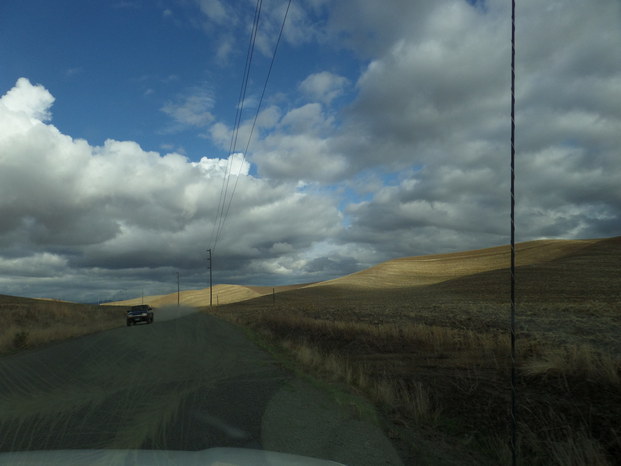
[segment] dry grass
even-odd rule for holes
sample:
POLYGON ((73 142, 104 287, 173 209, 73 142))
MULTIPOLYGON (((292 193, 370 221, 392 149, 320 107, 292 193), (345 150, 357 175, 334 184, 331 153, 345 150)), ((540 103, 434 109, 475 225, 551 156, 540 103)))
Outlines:
POLYGON ((565 379, 578 379, 602 385, 606 385, 621 390, 621 358, 616 358, 609 354, 599 351, 588 345, 582 344, 548 350, 542 357, 529 360, 522 366, 523 373, 528 376, 553 376, 565 379))
POLYGON ((436 424, 439 413, 426 386, 418 381, 411 387, 405 386, 402 382, 372 376, 363 362, 353 361, 336 352, 325 352, 305 341, 283 340, 280 344, 289 351, 303 365, 319 371, 333 379, 345 382, 349 385, 358 389, 364 393, 372 400, 393 410, 406 413, 417 424, 436 424))
MULTIPOLYGON (((563 413, 556 410, 550 404, 546 409, 542 409, 532 416, 538 420, 529 424, 522 422, 520 426, 521 435, 520 448, 522 454, 527 453, 533 460, 533 464, 549 464, 563 466, 606 466, 618 463, 618 455, 611 455, 609 449, 607 450, 602 438, 598 438, 589 431, 594 429, 585 423, 577 427, 570 417, 572 413, 568 412, 563 413)), ((619 448, 621 439, 614 431, 611 437, 619 448)))
POLYGON ((563 439, 558 441, 554 440, 547 442, 550 448, 550 459, 556 464, 560 466, 606 466, 611 464, 609 458, 600 442, 593 438, 583 430, 576 432, 572 432, 563 439))
POLYGON ((103 307, 48 300, 39 300, 6 296, 0 296, 0 354, 10 353, 22 349, 79 336, 125 325, 124 308, 103 307))
MULTIPOLYGON (((344 381, 376 402, 395 426, 401 426, 398 440, 414 449, 421 432, 432 428, 431 437, 443 437, 445 445, 455 445, 478 456, 481 463, 506 464, 509 457, 508 442, 509 406, 508 247, 502 247, 476 251, 394 260, 349 276, 327 282, 276 289, 275 303, 271 288, 220 285, 214 289, 215 314, 252 328, 286 349, 305 367, 326 377, 344 381), (417 433, 407 436, 415 425, 417 433)), ((621 456, 619 421, 621 417, 620 359, 621 355, 621 237, 602 240, 566 241, 537 241, 518 245, 517 293, 518 297, 518 373, 519 458, 523 465, 553 464, 566 465, 611 464, 621 456)), ((209 289, 182 292, 182 303, 201 307, 208 303, 209 289)), ((20 345, 22 328, 15 327, 6 341, 8 346, 20 345)), ((175 294, 153 297, 149 304, 177 303, 175 294)), ((140 303, 140 298, 124 304, 140 303)))
MULTIPOLYGON (((409 352, 424 353, 426 356, 448 352, 458 353, 461 360, 466 366, 474 361, 479 361, 483 357, 496 366, 505 358, 509 351, 509 338, 507 333, 502 331, 484 332, 476 332, 470 329, 459 329, 435 325, 408 323, 375 323, 324 320, 305 316, 299 313, 279 314, 272 312, 261 311, 251 316, 235 316, 235 320, 240 323, 266 329, 273 335, 301 338, 330 349, 335 348, 356 357, 366 352, 372 354, 379 352, 395 354, 409 352), (343 349, 343 342, 349 342, 343 349)), ((537 353, 536 345, 529 345, 529 351, 537 353)))
MULTIPOLYGON (((503 464, 508 458, 507 434, 498 436, 507 429, 509 339, 506 332, 476 332, 470 329, 445 327, 422 324, 377 324, 321 320, 296 312, 284 315, 262 310, 252 315, 236 313, 231 309, 217 311, 240 324, 251 327, 290 352, 302 365, 327 378, 344 382, 365 395, 383 409, 396 425, 436 430, 454 438, 457 443, 468 439, 492 463, 503 464)), ((558 347, 532 336, 521 338, 520 383, 520 452, 525 464, 554 464, 565 465, 610 464, 611 452, 620 451, 621 441, 613 427, 621 408, 620 364, 613 357, 586 345, 558 347), (545 416, 537 414, 543 411, 552 413, 545 416), (602 397, 592 397, 599 392, 602 397)))
MULTIPOLYGON (((275 303, 267 296, 218 308, 215 313, 267 335, 270 340, 284 345, 300 363, 319 374, 346 382, 375 401, 395 426, 416 427, 417 435, 433 426, 431 437, 443 436, 446 445, 462 445, 465 451, 478 453, 481 463, 506 464, 509 457, 510 356, 508 282, 506 247, 466 253, 391 261, 360 273, 278 294, 275 303)), ((603 240, 534 242, 518 247, 518 316, 517 320, 519 453, 521 464, 535 465, 554 464, 564 465, 613 464, 621 455, 618 421, 621 417, 621 272, 621 237, 603 240)), ((416 450, 416 436, 411 436, 412 451, 416 450)), ((402 432, 404 443, 409 438, 402 432)))

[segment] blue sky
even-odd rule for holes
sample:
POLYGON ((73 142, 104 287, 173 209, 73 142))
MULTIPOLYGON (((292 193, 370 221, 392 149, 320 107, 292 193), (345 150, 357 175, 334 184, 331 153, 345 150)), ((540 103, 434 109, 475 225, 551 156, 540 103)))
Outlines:
MULTIPOLYGON (((236 186, 233 201, 216 244, 217 282, 274 285, 334 278, 391 258, 492 246, 508 243, 508 205, 510 14, 508 2, 369 0, 293 0, 249 151, 245 147, 287 2, 264 0, 236 152, 245 154, 227 159, 255 6, 255 0, 60 1, 7 0, 0 5, 0 293, 91 301, 131 296, 139 288, 158 294, 176 289, 176 270, 181 272, 187 288, 203 287, 205 276, 204 250, 214 246, 224 185, 236 186)), ((517 65, 518 239, 611 237, 620 233, 621 111, 621 7, 616 0, 539 2, 527 0, 519 3, 517 65)))
MULTIPOLYGON (((196 127, 173 121, 163 110, 167 106, 182 106, 190 96, 202 96, 202 107, 194 110, 212 113, 220 120, 232 124, 244 65, 248 35, 244 29, 229 31, 237 36, 235 47, 225 58, 217 58, 218 32, 210 30, 195 18, 201 14, 199 5, 174 2, 37 1, 31 2, 11 2, 3 6, 3 61, 2 88, 10 89, 17 77, 26 76, 34 83, 43 83, 57 99, 54 109, 54 123, 61 130, 100 146, 108 138, 120 140, 135 140, 147 151, 183 150, 192 161, 206 155, 224 157, 229 154, 195 132, 196 127)), ((280 52, 287 66, 274 71, 274 85, 279 92, 291 92, 297 81, 309 74, 313 66, 300 59, 284 45, 280 52), (297 72, 302 64, 304 71, 297 72)), ((252 75, 254 87, 249 90, 249 96, 257 92, 258 82, 264 80, 267 57, 257 53, 252 75)), ((248 1, 239 7, 246 7, 246 14, 252 14, 252 5, 248 1)))
MULTIPOLYGON (((118 2, 94 1, 78 2, 71 0, 52 2, 42 1, 10 2, 3 6, 2 42, 3 72, 1 78, 2 89, 10 89, 17 77, 25 76, 33 82, 43 84, 57 99, 53 109, 55 126, 74 137, 87 139, 91 144, 100 145, 108 138, 137 141, 144 149, 164 152, 173 150, 182 152, 194 161, 204 157, 227 157, 229 148, 214 143, 201 130, 208 124, 201 124, 200 114, 211 114, 215 121, 233 124, 246 56, 250 24, 255 5, 253 1, 232 2, 230 7, 235 16, 231 23, 210 21, 200 2, 132 1, 118 2), (181 121, 169 112, 185 108, 190 110, 197 123, 181 121), (225 41, 231 41, 230 50, 224 54, 219 52, 225 41)), ((328 70, 336 75, 355 76, 362 64, 359 60, 337 47, 320 47, 282 41, 267 93, 267 99, 285 98, 292 105, 300 102, 296 87, 312 73, 328 70)), ((272 33, 254 55, 248 91, 249 104, 256 102, 264 83, 276 36, 272 33)), ((270 23, 272 30, 276 20, 283 17, 285 2, 266 2, 273 10, 264 12, 263 26, 270 23)), ((246 107, 245 118, 254 115, 255 106, 246 107)), ((341 95, 339 104, 346 102, 346 96, 341 95)))

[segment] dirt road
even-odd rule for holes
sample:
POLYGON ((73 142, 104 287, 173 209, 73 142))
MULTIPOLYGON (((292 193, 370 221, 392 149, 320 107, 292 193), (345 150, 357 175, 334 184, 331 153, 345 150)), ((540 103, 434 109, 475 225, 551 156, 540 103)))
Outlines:
POLYGON ((0 451, 95 448, 198 450, 214 447, 247 447, 286 452, 327 459, 353 465, 402 464, 389 441, 374 424, 360 419, 358 407, 336 402, 332 396, 308 382, 300 379, 281 367, 265 352, 249 341, 238 328, 208 315, 174 308, 156 311, 156 324, 116 329, 0 358, 0 451))

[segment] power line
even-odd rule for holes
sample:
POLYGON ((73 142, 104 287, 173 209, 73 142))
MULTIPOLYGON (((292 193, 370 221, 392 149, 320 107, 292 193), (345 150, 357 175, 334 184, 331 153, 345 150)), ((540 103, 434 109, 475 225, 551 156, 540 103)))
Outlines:
POLYGON ((268 82, 272 71, 279 45, 283 34, 284 28, 292 0, 289 0, 284 14, 279 33, 274 49, 271 60, 270 64, 263 87, 251 129, 243 154, 247 153, 256 124, 264 98, 267 87, 268 82))
POLYGON ((515 325, 516 303, 515 290, 516 286, 515 267, 515 153, 515 0, 512 0, 511 23, 511 165, 510 169, 511 173, 511 215, 511 271, 510 275, 511 283, 510 293, 511 305, 511 320, 510 324, 511 344, 511 443, 512 465, 515 466, 517 457, 517 397, 516 374, 516 346, 515 325))
POLYGON ((254 16, 246 57, 240 90, 229 148, 227 164, 221 187, 217 212, 212 231, 213 244, 211 249, 215 250, 222 228, 227 196, 230 180, 230 174, 232 167, 232 156, 235 150, 242 116, 245 98, 255 46, 256 38, 262 5, 262 0, 257 0, 254 16))
MULTIPOLYGON (((257 108, 252 125, 242 157, 245 159, 245 155, 248 151, 249 146, 254 132, 265 94, 267 86, 275 60, 276 54, 279 46, 292 0, 289 0, 284 14, 279 33, 274 49, 271 60, 257 108)), ((226 221, 237 186, 243 163, 239 167, 237 175, 234 184, 233 189, 224 217, 223 223, 226 221)))
POLYGON ((212 249, 208 249, 207 252, 208 252, 208 256, 207 261, 208 259, 209 276, 209 280, 210 284, 209 288, 210 292, 210 309, 214 308, 213 307, 213 287, 212 272, 213 268, 212 257, 212 249))
MULTIPOLYGON (((261 108, 278 49, 282 36, 292 1, 293 0, 289 0, 283 18, 275 46, 272 55, 269 67, 264 83, 262 91, 252 125, 242 156, 242 160, 239 166, 235 181, 227 204, 227 196, 230 177, 230 170, 226 177, 226 187, 224 191, 222 208, 219 207, 219 219, 212 249, 214 250, 228 216, 238 183, 246 153, 248 152, 250 144, 261 108)), ((239 129, 241 122, 241 111, 238 111, 236 121, 236 127, 233 135, 227 168, 230 167, 233 153, 235 151, 239 129)), ((257 3, 257 11, 251 42, 253 50, 258 26, 258 20, 261 6, 257 3)), ((243 94, 239 96, 242 100, 238 108, 243 109, 243 101, 245 98, 245 87, 247 84, 248 76, 246 76, 243 94)), ((248 69, 250 64, 247 60, 248 69)))

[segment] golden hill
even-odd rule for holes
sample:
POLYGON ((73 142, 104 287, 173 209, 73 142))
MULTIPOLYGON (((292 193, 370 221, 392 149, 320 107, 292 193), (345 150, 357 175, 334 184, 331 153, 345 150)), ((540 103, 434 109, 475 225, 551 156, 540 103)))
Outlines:
MULTIPOLYGON (((506 245, 476 250, 394 259, 346 276, 318 283, 275 287, 231 285, 215 285, 213 292, 213 305, 222 305, 262 298, 261 303, 271 303, 273 290, 278 294, 277 301, 281 304, 307 304, 336 299, 342 302, 386 302, 416 299, 419 304, 466 299, 470 302, 496 302, 506 300, 509 283, 510 247, 506 245)), ((615 289, 618 285, 621 265, 621 237, 603 239, 577 240, 538 240, 516 244, 516 264, 520 299, 534 300, 543 295, 547 288, 547 296, 555 301, 582 294, 591 298, 595 290, 604 295, 604 301, 615 300, 615 289)), ((113 305, 133 305, 147 303, 155 307, 177 304, 177 293, 172 293, 109 303, 113 305)), ((189 290, 180 292, 180 301, 183 305, 200 307, 209 305, 209 288, 199 290, 189 290)))
MULTIPOLYGON (((248 300, 262 296, 269 295, 301 287, 306 285, 297 285, 273 287, 269 287, 233 285, 222 284, 214 286, 212 295, 213 305, 221 305, 248 300)), ((160 307, 168 305, 176 305, 178 301, 177 293, 170 293, 172 294, 141 297, 107 304, 128 306, 137 305, 144 303, 156 307, 160 307)), ((210 300, 210 290, 207 288, 198 290, 187 290, 179 292, 179 303, 186 306, 197 307, 209 306, 210 300)))
MULTIPOLYGON (((271 296, 264 296, 218 308, 218 313, 249 321, 260 315, 298 316, 331 322, 383 325, 428 325, 480 332, 505 332, 509 326, 510 300, 509 248, 505 246, 472 251, 391 260, 351 275, 276 294, 274 303, 271 296)), ((592 240, 543 240, 517 244, 516 292, 517 320, 521 331, 555 344, 595 344, 598 348, 621 355, 621 260, 621 237, 592 240)))
MULTIPOLYGON (((510 250, 508 246, 497 247, 456 253, 424 256, 391 260, 365 270, 333 280, 317 283, 277 294, 274 307, 271 296, 265 296, 245 301, 236 305, 235 312, 253 313, 259 310, 279 309, 279 312, 301 312, 317 318, 365 322, 398 322, 412 320, 436 324, 469 326, 472 322, 484 322, 497 328, 505 328, 510 299, 510 250)), ((586 319, 591 312, 619 316, 621 299, 621 237, 594 240, 541 240, 517 244, 516 297, 521 312, 541 312, 548 319, 567 319, 569 310, 581 319, 586 319)))
MULTIPOLYGON (((548 436, 547 432, 581 432, 590 439, 558 462, 565 464, 613 464, 620 457, 621 445, 616 427, 620 418, 621 334, 621 237, 576 241, 533 241, 517 245, 515 328, 511 326, 510 285, 510 250, 507 246, 457 253, 395 259, 347 276, 276 295, 275 303, 266 296, 219 308, 214 313, 251 328, 274 344, 280 344, 298 358, 301 366, 349 384, 388 407, 387 418, 399 426, 407 419, 411 426, 425 425, 434 431, 434 438, 456 435, 455 440, 472 431, 498 440, 505 430, 510 390, 508 376, 512 362, 511 342, 516 341, 517 384, 524 440, 520 447, 525 464, 549 464, 550 451, 562 442, 567 451, 574 440, 548 436), (598 445, 597 457, 582 459, 588 445, 598 445), (434 412, 421 419, 421 405, 434 412), (446 425, 440 421, 449 412, 446 425)), ((488 460, 473 463, 506 464, 508 456, 488 460)), ((408 438, 412 445, 421 445, 418 431, 408 438)), ((444 446, 459 441, 443 440, 444 446)))
MULTIPOLYGON (((493 270, 507 269, 510 264, 510 246, 501 246, 490 248, 453 253, 420 256, 396 259, 385 262, 365 270, 332 280, 318 283, 312 286, 324 286, 329 285, 362 287, 367 288, 396 288, 429 285, 493 270)), ((516 266, 524 266, 548 262, 574 253, 601 240, 540 240, 516 244, 516 266)))

